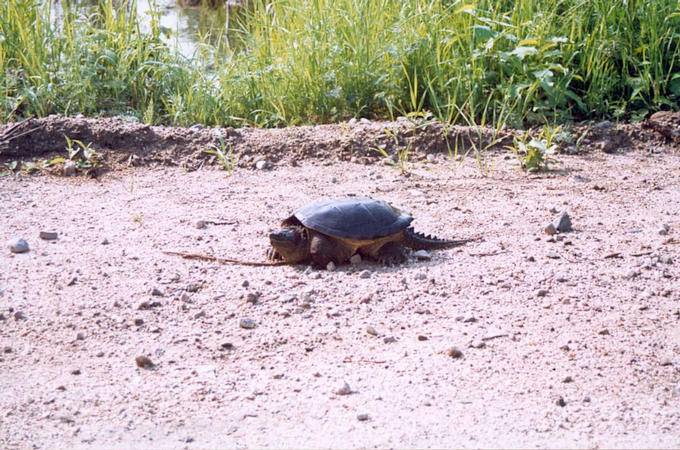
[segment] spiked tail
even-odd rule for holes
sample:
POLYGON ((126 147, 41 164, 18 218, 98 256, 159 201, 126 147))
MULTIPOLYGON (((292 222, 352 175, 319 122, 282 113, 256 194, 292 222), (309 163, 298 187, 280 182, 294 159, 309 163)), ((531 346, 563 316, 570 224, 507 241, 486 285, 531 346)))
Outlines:
POLYGON ((428 235, 421 233, 415 232, 413 228, 409 227, 404 232, 404 241, 403 245, 414 250, 430 250, 448 248, 459 246, 474 240, 475 239, 447 240, 441 239, 434 236, 428 235))

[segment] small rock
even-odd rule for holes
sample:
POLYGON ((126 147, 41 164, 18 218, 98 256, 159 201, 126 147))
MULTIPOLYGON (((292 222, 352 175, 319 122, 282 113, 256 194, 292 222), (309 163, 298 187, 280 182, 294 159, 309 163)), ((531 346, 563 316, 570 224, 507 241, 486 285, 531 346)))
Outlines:
POLYGON ((670 229, 670 228, 668 225, 664 224, 660 226, 660 227, 658 230, 658 234, 661 235, 667 235, 670 229))
POLYGON ((203 220, 199 220, 195 222, 194 226, 198 229, 205 229, 207 226, 207 222, 203 220))
POLYGON ((346 382, 344 382, 342 386, 334 392, 338 395, 348 395, 352 393, 352 391, 348 383, 346 382))
POLYGON ((12 349, 10 346, 5 346, 3 349, 3 353, 7 354, 12 353, 13 350, 12 349))
POLYGON ((544 231, 549 235, 553 235, 557 234, 557 230, 554 224, 552 223, 551 223, 545 227, 544 231))
POLYGON ((243 287, 247 287, 249 286, 249 282, 248 280, 244 280, 241 285, 243 287))
POLYGON ((660 363, 661 366, 672 366, 673 364, 673 362, 668 358, 664 358, 660 363))
POLYGON ((396 338, 391 336, 383 338, 383 342, 386 344, 388 344, 396 342, 396 338))
POLYGON ((134 325, 136 326, 140 326, 144 324, 144 320, 141 318, 135 318, 134 321, 134 325))
POLYGON ((220 349, 225 350, 233 350, 234 346, 233 344, 229 342, 225 342, 220 345, 220 349))
POLYGON ((26 317, 22 311, 16 311, 13 316, 16 321, 20 320, 24 320, 26 317))
POLYGON ((73 375, 79 375, 81 374, 81 370, 79 369, 74 369, 69 372, 73 375))
POLYGON ((84 333, 80 332, 79 331, 76 335, 76 340, 81 340, 81 341, 85 339, 84 333))
POLYGON ((151 293, 152 296, 164 297, 164 293, 160 290, 157 288, 153 288, 152 292, 151 293))
POLYGON ((421 249, 414 252, 413 251, 413 255, 416 259, 421 260, 431 260, 431 255, 428 251, 424 250, 421 249))
POLYGON ((538 297, 544 297, 547 295, 548 291, 549 290, 543 289, 538 289, 535 294, 537 298, 538 297))
POLYGON ((94 356, 99 357, 103 357, 105 354, 105 352, 101 351, 100 351, 94 356))
POLYGON ((366 329, 367 334, 374 336, 378 336, 378 332, 377 331, 374 327, 369 325, 366 329))
POLYGON ((359 275, 359 277, 363 279, 367 279, 371 277, 371 272, 367 270, 363 270, 359 275))
POLYGON ((256 326, 256 322, 253 320, 249 318, 243 318, 239 320, 239 325, 241 328, 248 329, 254 329, 256 326))
POLYGON ((110 242, 109 241, 107 238, 105 238, 101 241, 101 245, 109 245, 110 242))
POLYGON ((469 316, 471 317, 464 318, 463 321, 465 323, 474 323, 478 321, 478 319, 473 316, 469 316))
POLYGON ((10 243, 10 251, 13 253, 25 253, 29 251, 29 245, 27 241, 23 239, 20 238, 10 243))
POLYGON ((563 397, 561 395, 556 401, 556 405, 562 407, 566 406, 566 403, 563 397))
POLYGON ((589 403, 591 402, 591 398, 588 396, 587 396, 583 398, 583 402, 585 403, 589 403))
POLYGON ((354 254, 349 260, 352 265, 356 265, 362 262, 362 258, 360 254, 356 253, 358 254, 354 254))
POLYGON ((435 162, 435 158, 436 159, 434 154, 427 154, 426 157, 428 163, 432 163, 435 162))
POLYGON ((358 121, 357 120, 356 118, 351 118, 350 120, 349 118, 348 124, 351 125, 356 125, 358 121))
POLYGON ((56 240, 58 237, 58 232, 41 231, 39 233, 39 238, 40 238, 44 240, 56 240))
POLYGON ((328 271, 334 271, 336 268, 335 262, 331 261, 327 264, 326 269, 328 271))
POLYGON ((604 335, 602 336, 610 335, 610 333, 608 329, 603 329, 598 332, 599 335, 604 335))
POLYGON ((357 419, 360 421, 366 421, 369 419, 369 415, 365 413, 359 413, 361 414, 357 414, 357 419))
POLYGON ((146 310, 151 309, 151 305, 150 302, 146 301, 141 301, 137 308, 139 310, 146 310))
POLYGON ((559 259, 560 257, 557 253, 553 252, 548 252, 546 255, 547 258, 552 259, 559 259))
POLYGON ((258 300, 259 296, 257 293, 249 292, 246 297, 246 302, 252 304, 256 304, 258 300))
POLYGON ((76 171, 76 165, 74 161, 72 161, 68 160, 64 162, 62 173, 63 173, 63 176, 71 176, 75 175, 76 171))
POLYGON ((449 357, 456 359, 463 357, 463 353, 459 348, 455 347, 451 347, 446 352, 449 357))
POLYGON ((573 382, 573 378, 570 376, 565 377, 562 381, 564 383, 569 383, 573 382))
POLYGON ((194 440, 195 439, 191 436, 187 436, 182 439, 182 442, 188 443, 192 443, 194 440))
POLYGON ((204 126, 202 124, 198 123, 188 127, 192 130, 200 130, 204 129, 204 126))
POLYGON ((560 215, 553 223, 557 231, 561 233, 573 231, 571 220, 567 212, 565 211, 560 214, 560 215))
POLYGON ((365 118, 361 118, 360 121, 360 123, 366 125, 371 123, 371 121, 369 119, 365 118))
POLYGON ((139 368, 148 369, 152 368, 156 365, 147 357, 142 355, 135 357, 135 362, 136 364, 139 368))
POLYGON ((475 340, 477 341, 473 341, 471 345, 474 348, 481 349, 486 347, 486 343, 484 341, 480 340, 475 340))
POLYGON ((256 162, 255 167, 259 170, 264 170, 269 168, 270 166, 270 164, 268 160, 260 160, 256 162))
POLYGON ((428 337, 424 335, 418 335, 417 337, 418 341, 427 341, 428 339, 428 337))

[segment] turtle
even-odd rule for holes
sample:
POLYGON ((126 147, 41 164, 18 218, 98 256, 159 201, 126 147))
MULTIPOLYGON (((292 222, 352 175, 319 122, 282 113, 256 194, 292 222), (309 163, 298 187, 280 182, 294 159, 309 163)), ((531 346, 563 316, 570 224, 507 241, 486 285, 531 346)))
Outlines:
POLYGON ((282 261, 290 264, 309 263, 317 267, 326 267, 332 261, 336 266, 344 263, 357 253, 389 266, 406 262, 408 255, 407 248, 415 250, 426 250, 448 248, 464 244, 470 240, 447 240, 416 232, 409 225, 413 221, 413 217, 383 201, 371 198, 350 197, 337 199, 323 200, 304 206, 282 221, 280 230, 269 233, 271 246, 266 253, 271 261, 282 261))

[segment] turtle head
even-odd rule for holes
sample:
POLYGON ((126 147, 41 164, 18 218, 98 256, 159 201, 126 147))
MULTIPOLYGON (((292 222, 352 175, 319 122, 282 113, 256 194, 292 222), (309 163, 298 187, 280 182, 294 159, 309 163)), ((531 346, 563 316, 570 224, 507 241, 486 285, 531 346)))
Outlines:
POLYGON ((303 227, 289 227, 273 232, 269 234, 270 242, 272 246, 281 257, 285 261, 289 263, 296 263, 304 261, 308 259, 310 255, 310 240, 308 231, 303 227))

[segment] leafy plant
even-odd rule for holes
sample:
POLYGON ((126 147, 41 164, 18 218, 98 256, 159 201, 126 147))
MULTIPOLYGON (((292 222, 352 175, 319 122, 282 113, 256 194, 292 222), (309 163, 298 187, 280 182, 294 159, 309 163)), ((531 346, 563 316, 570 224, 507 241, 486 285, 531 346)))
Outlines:
MULTIPOLYGON (((101 154, 92 149, 90 144, 85 145, 81 140, 71 139, 68 136, 64 135, 67 143, 68 160, 75 162, 77 168, 82 169, 88 172, 96 171, 100 167, 101 159, 101 154)), ((56 158, 50 161, 50 165, 67 161, 62 158, 56 158)))
POLYGON ((408 165, 409 161, 409 156, 411 149, 411 142, 407 143, 406 146, 400 146, 398 136, 390 130, 386 129, 383 131, 387 135, 392 137, 396 148, 396 161, 393 156, 387 151, 385 147, 376 147, 375 150, 379 152, 383 157, 385 162, 390 165, 399 169, 402 175, 409 174, 409 169, 408 165))
POLYGON ((534 172, 542 170, 547 170, 549 163, 556 161, 550 157, 555 153, 557 146, 555 138, 561 135, 561 127, 554 127, 544 126, 537 138, 531 138, 528 133, 521 137, 515 137, 513 141, 514 145, 509 147, 515 154, 519 161, 522 168, 528 172, 534 172))

